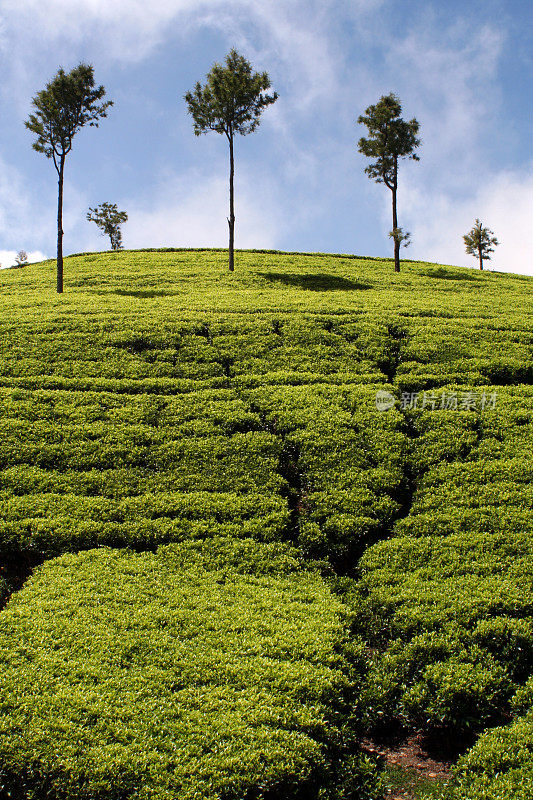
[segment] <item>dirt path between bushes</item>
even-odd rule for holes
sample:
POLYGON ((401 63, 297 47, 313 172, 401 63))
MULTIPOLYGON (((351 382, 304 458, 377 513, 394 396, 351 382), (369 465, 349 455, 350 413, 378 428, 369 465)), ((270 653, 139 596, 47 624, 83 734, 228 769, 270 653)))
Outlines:
POLYGON ((386 768, 398 770, 398 776, 405 770, 405 785, 401 785, 401 778, 395 779, 395 787, 390 789, 387 796, 388 800, 416 800, 419 796, 416 792, 416 783, 427 786, 434 782, 440 786, 444 785, 450 780, 453 761, 449 760, 437 760, 438 756, 432 757, 426 749, 423 734, 417 734, 398 744, 388 745, 368 739, 362 741, 362 749, 369 754, 382 757, 386 768))

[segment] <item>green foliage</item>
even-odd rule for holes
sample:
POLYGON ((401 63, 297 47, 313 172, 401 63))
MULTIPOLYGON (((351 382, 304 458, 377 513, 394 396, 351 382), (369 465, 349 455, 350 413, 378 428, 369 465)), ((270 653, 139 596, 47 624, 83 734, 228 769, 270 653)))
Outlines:
POLYGON ((20 267, 27 266, 28 262, 28 256, 26 251, 24 250, 20 250, 17 255, 15 259, 15 267, 20 267))
POLYGON ((411 243, 411 236, 410 232, 405 231, 401 228, 397 227, 389 232, 389 238, 390 238, 401 247, 409 247, 411 243))
POLYGON ((0 785, 4 792, 54 798, 166 798, 267 797, 281 793, 286 797, 339 797, 347 784, 361 798, 376 798, 374 770, 365 758, 355 756, 340 771, 335 764, 342 747, 356 666, 354 645, 347 645, 347 610, 329 591, 318 574, 305 569, 297 552, 285 547, 217 539, 208 546, 192 544, 162 548, 154 555, 102 549, 49 562, 11 602, 0 618, 0 785))
POLYGON ((483 269, 483 261, 491 258, 489 254, 494 252, 494 247, 499 244, 498 240, 494 236, 492 231, 482 225, 480 220, 476 219, 475 223, 470 232, 464 235, 463 238, 466 248, 466 253, 474 256, 478 258, 480 262, 480 269, 483 269))
MULTIPOLYGON (((343 569, 349 569, 368 542, 380 537, 399 507, 394 496, 402 479, 400 415, 382 415, 375 409, 375 394, 384 379, 371 355, 381 356, 382 345, 365 319, 355 324, 352 315, 332 316, 267 312, 257 316, 222 312, 200 316, 188 306, 210 289, 198 287, 177 314, 175 294, 150 297, 105 293, 111 279, 103 272, 94 292, 86 275, 80 275, 79 291, 92 297, 99 310, 95 316, 72 314, 69 329, 59 329, 50 318, 53 337, 39 339, 31 319, 12 337, 6 333, 1 392, 0 492, 5 492, 0 530, 0 554, 35 553, 47 556, 100 544, 142 547, 164 542, 231 534, 269 540, 295 537, 312 558, 329 558, 343 569), (125 321, 124 311, 131 302, 143 303, 133 322, 125 321), (119 306, 110 314, 108 303, 113 297, 119 306)), ((183 254, 135 256, 124 253, 126 264, 112 276, 119 290, 127 273, 134 293, 136 257, 162 266, 157 285, 184 281, 183 254)), ((256 289, 278 302, 279 290, 263 280, 261 265, 256 289)), ((209 275, 216 276, 218 255, 207 254, 209 275)), ((143 287, 147 282, 145 271, 138 276, 143 287)), ((217 276, 216 298, 223 290, 217 276)))
POLYGON ((122 238, 121 225, 128 221, 128 213, 118 211, 118 205, 105 202, 94 208, 89 208, 87 215, 87 220, 95 223, 100 228, 102 235, 109 236, 112 250, 116 251, 122 249, 122 238))
POLYGON ((459 763, 456 769, 452 790, 449 796, 450 800, 528 800, 533 794, 533 714, 529 713, 507 726, 494 729, 484 734, 468 754, 459 763))
POLYGON ((422 725, 461 734, 502 721, 509 712, 512 693, 532 673, 533 631, 531 626, 533 498, 530 491, 531 463, 524 455, 533 441, 533 395, 529 386, 491 387, 496 393, 496 405, 456 411, 442 409, 441 392, 435 392, 427 410, 421 406, 407 413, 413 434, 410 455, 417 486, 408 514, 395 524, 396 538, 368 549, 361 563, 363 578, 359 588, 366 600, 360 626, 384 651, 371 672, 366 693, 371 722, 379 727, 402 723, 408 727, 422 725), (436 644, 434 636, 443 646, 439 651, 420 649, 421 642, 436 644))
POLYGON ((104 86, 95 87, 93 66, 81 63, 78 67, 67 73, 61 68, 53 79, 31 100, 34 111, 24 125, 37 137, 33 143, 33 149, 52 160, 58 176, 57 256, 57 272, 56 279, 57 293, 63 294, 63 201, 65 161, 72 148, 74 136, 85 126, 98 127, 100 119, 106 117, 108 108, 113 105, 112 101, 99 102, 106 96, 104 86))
POLYGON ((103 86, 95 87, 93 66, 85 64, 81 64, 68 73, 60 68, 55 77, 32 100, 33 111, 25 125, 36 137, 33 147, 36 151, 42 153, 53 160, 57 169, 57 160, 65 157, 71 151, 73 138, 79 130, 87 125, 97 128, 100 119, 107 116, 107 109, 114 104, 110 101, 100 102, 106 94, 103 86))
POLYGON ((267 94, 272 85, 267 72, 258 73, 253 71, 250 63, 234 49, 226 56, 225 65, 215 64, 207 76, 205 87, 198 81, 194 90, 185 94, 185 100, 194 123, 194 132, 198 136, 211 130, 231 138, 236 134, 246 135, 253 132, 260 123, 260 117, 264 109, 275 102, 278 97, 277 93, 267 94))
POLYGON ((368 129, 368 138, 363 137, 359 139, 358 147, 361 154, 375 160, 365 168, 365 172, 373 179, 380 183, 384 183, 391 191, 397 184, 398 159, 405 158, 419 160, 416 150, 420 144, 418 134, 420 125, 415 118, 407 122, 401 118, 402 108, 398 97, 392 93, 381 97, 377 104, 367 107, 364 115, 360 115, 357 121, 368 129))
POLYGON ((453 729, 482 728, 490 721, 496 720, 506 712, 515 682, 528 674, 533 638, 529 622, 533 582, 531 540, 526 534, 466 534, 414 538, 400 538, 376 545, 367 552, 362 563, 364 576, 361 588, 367 595, 366 604, 373 614, 366 622, 377 641, 389 640, 390 644, 370 683, 372 702, 379 709, 376 718, 385 715, 389 721, 396 714, 408 724, 424 720, 433 727, 453 729), (380 683, 384 671, 395 690, 380 710, 380 683), (427 651, 426 644, 439 642, 440 650, 427 651))
POLYGON ((392 229, 388 236, 394 240, 395 271, 400 272, 400 247, 410 245, 410 234, 404 231, 398 224, 397 199, 399 159, 419 160, 416 150, 420 145, 418 121, 414 118, 408 122, 401 118, 402 108, 398 97, 392 93, 381 97, 377 104, 368 107, 364 115, 359 116, 358 123, 367 127, 368 137, 359 138, 358 148, 360 153, 373 160, 365 169, 369 177, 379 183, 383 183, 392 191, 392 229))
POLYGON ((229 191, 230 199, 230 211, 228 219, 229 231, 229 271, 234 272, 234 244, 235 228, 234 183, 235 164, 234 153, 234 138, 236 134, 247 135, 253 132, 260 123, 260 118, 265 108, 274 103, 278 97, 277 93, 267 94, 272 85, 267 72, 259 73, 253 71, 250 63, 233 48, 225 60, 225 65, 215 64, 209 73, 204 87, 198 81, 193 92, 188 92, 184 98, 194 123, 194 133, 198 136, 210 130, 225 135, 229 143, 230 169, 229 191))
MULTIPOLYGON (((293 746, 281 748, 269 763, 272 793, 311 796, 319 783, 331 797, 378 796, 375 765, 362 758, 349 738, 367 727, 425 729, 466 743, 489 726, 506 724, 525 754, 532 740, 528 717, 531 706, 533 471, 533 416, 531 299, 524 278, 407 262, 403 275, 390 274, 390 261, 311 255, 242 252, 239 279, 222 273, 223 252, 208 250, 94 254, 70 259, 71 290, 59 309, 49 288, 51 262, 0 275, 0 576, 25 577, 4 568, 103 545, 130 548, 119 556, 104 549, 46 564, 0 616, 13 620, 13 609, 24 603, 25 626, 34 615, 33 632, 67 625, 71 605, 80 621, 96 609, 86 592, 83 611, 57 575, 75 575, 81 563, 87 586, 105 593, 120 631, 114 649, 140 640, 120 621, 149 613, 152 588, 160 620, 165 604, 146 576, 177 574, 176 552, 184 554, 178 574, 192 570, 200 587, 209 584, 201 552, 227 573, 220 587, 236 581, 262 578, 255 553, 264 552, 261 565, 281 563, 289 591, 299 591, 303 560, 318 559, 345 603, 353 607, 354 638, 350 659, 345 645, 348 620, 343 621, 342 681, 326 685, 326 716, 336 743, 331 743, 320 722, 293 746), (120 569, 115 584, 103 567, 107 558, 139 569, 137 606, 120 569), (376 392, 389 391, 397 402, 388 412, 376 409, 376 392), (293 753, 303 781, 283 785, 293 753), (337 724, 349 708, 352 716, 339 737, 337 724), (233 541, 234 554, 216 543, 220 536, 233 541), (133 556, 131 551, 157 549, 159 554, 133 556), (53 611, 61 600, 64 616, 53 611)), ((128 770, 141 750, 124 746, 101 782, 106 798, 137 785, 128 770)), ((74 743, 99 727, 86 722, 79 694, 59 693, 74 743), (69 704, 80 701, 78 717, 69 704)), ((68 769, 57 768, 50 780, 71 786, 74 800, 88 756, 68 748, 68 769)), ((53 691, 42 691, 36 725, 45 751, 54 737, 53 691)), ((497 778, 501 799, 520 795, 528 768, 522 764, 497 778)), ((492 798, 495 774, 487 757, 480 762, 474 798, 492 798)), ((168 744, 165 725, 150 729, 150 753, 168 744)), ((26 706, 11 692, 8 713, 20 721, 26 706)), ((244 743, 254 740, 257 727, 234 723, 244 743)), ((276 607, 271 594, 260 594, 269 626, 276 607)), ((74 623, 60 653, 84 640, 74 623)), ((9 663, 20 655, 13 635, 2 650, 9 663)), ((121 735, 147 736, 126 716, 121 735)), ((141 686, 162 674, 141 668, 135 674, 141 686)), ((323 613, 323 604, 307 604, 308 625, 323 613)), ((279 694, 279 703, 292 703, 298 680, 279 694)), ((315 631, 317 647, 331 631, 322 619, 315 631)), ((60 674, 75 688, 68 660, 62 657, 60 674)), ((462 780, 460 792, 474 791, 472 770, 462 780)), ((173 599, 176 583, 163 577, 163 590, 173 599)), ((39 653, 55 658, 42 635, 39 653)), ((238 648, 234 674, 245 668, 238 648)), ((132 691, 123 702, 148 700, 132 691)), ((29 760, 35 737, 21 750, 29 760)), ((238 763, 237 775, 257 776, 238 763)), ((159 653, 154 632, 151 653, 159 653)))

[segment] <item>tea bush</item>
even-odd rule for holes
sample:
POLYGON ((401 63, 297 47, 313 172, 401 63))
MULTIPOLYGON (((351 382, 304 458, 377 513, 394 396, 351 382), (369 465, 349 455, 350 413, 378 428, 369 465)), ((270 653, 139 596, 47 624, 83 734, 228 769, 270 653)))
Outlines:
POLYGON ((7 794, 56 798, 157 798, 270 797, 274 791, 286 797, 323 797, 328 787, 332 798, 348 779, 359 797, 372 798, 377 790, 366 757, 353 755, 349 774, 337 763, 347 745, 355 754, 353 734, 349 735, 350 700, 364 667, 362 646, 347 639, 349 619, 346 607, 330 593, 319 574, 305 568, 297 552, 282 546, 215 538, 209 543, 166 546, 154 554, 100 549, 47 562, 0 616, 0 788, 7 794))
MULTIPOLYGON (((490 387, 496 395, 495 405, 463 411, 442 409, 439 390, 434 393, 435 409, 413 408, 405 412, 412 430, 409 459, 415 488, 408 514, 393 525, 397 537, 369 548, 361 562, 360 597, 364 598, 361 629, 366 627, 368 637, 383 649, 383 656, 377 659, 364 695, 370 724, 380 727, 400 724, 445 730, 456 735, 478 730, 506 719, 513 693, 531 674, 533 659, 531 544, 533 540, 533 497, 530 489, 532 459, 525 455, 533 438, 533 394, 530 387, 490 387), (437 653, 419 648, 426 635, 436 636, 449 644, 437 653)), ((452 384, 447 390, 448 395, 459 390, 452 384)))
POLYGON ((530 713, 507 726, 493 729, 481 736, 477 743, 459 763, 456 769, 450 800, 517 800, 528 800, 533 794, 533 714, 530 713))
MULTIPOLYGON (((122 726, 106 717, 101 729, 81 699, 99 706, 114 695, 117 671, 109 670, 109 695, 93 695, 107 685, 104 679, 86 689, 98 669, 73 658, 44 671, 40 710, 20 762, 12 752, 3 777, 13 785, 24 775, 36 799, 129 796, 150 790, 139 779, 141 761, 161 798, 184 762, 172 755, 167 734, 177 723, 166 682, 157 708, 156 678, 163 668, 144 661, 147 640, 122 624, 131 612, 149 630, 154 654, 160 651, 148 617, 154 591, 155 616, 162 621, 164 604, 149 574, 186 574, 169 553, 213 553, 219 536, 234 541, 236 560, 224 551, 239 575, 237 561, 253 574, 258 564, 244 548, 258 548, 275 562, 282 542, 291 542, 307 560, 320 559, 324 572, 354 613, 356 664, 327 686, 328 701, 292 704, 298 683, 283 683, 272 714, 288 714, 297 727, 258 725, 256 717, 218 710, 227 743, 237 730, 252 760, 245 766, 226 743, 216 751, 199 743, 190 761, 223 769, 201 796, 313 796, 320 782, 326 795, 376 797, 375 768, 338 734, 330 713, 353 714, 348 728, 419 728, 467 742, 486 728, 522 715, 494 737, 515 736, 522 766, 501 771, 475 748, 460 777, 463 796, 510 798, 529 791, 516 772, 528 773, 531 655, 531 586, 533 407, 533 312, 527 278, 409 262, 395 275, 389 262, 377 259, 264 252, 239 253, 236 274, 228 276, 223 251, 170 251, 80 255, 66 260, 66 293, 56 298, 52 262, 1 274, 0 307, 0 585, 5 595, 21 585, 31 565, 62 553, 92 552, 48 563, 0 616, 11 621, 18 602, 41 618, 62 599, 51 585, 80 566, 80 579, 103 593, 117 623, 116 643, 101 625, 95 628, 105 641, 101 664, 127 641, 132 689, 124 698, 122 726), (128 592, 116 597, 107 563, 139 566, 139 605, 128 592), (120 741, 85 755, 85 736, 120 730, 120 741), (254 747, 260 733, 271 748, 261 784, 254 747), (62 762, 52 743, 63 722, 70 735, 62 762), (388 412, 376 409, 376 392, 388 391, 397 402, 388 412), (65 681, 57 699, 51 687, 56 666, 65 681), (145 709, 138 719, 124 709, 131 699, 145 709), (46 753, 46 776, 32 756, 46 753), (139 743, 144 736, 150 756, 142 762, 139 743), (55 703, 65 703, 65 716, 54 717, 55 703), (117 555, 101 546, 130 549, 117 555)), ((70 589, 55 624, 65 632, 71 603, 79 622, 93 607, 89 598, 82 609, 70 589)), ((14 721, 24 718, 27 696, 10 694, 9 711, 14 721)), ((73 625, 62 641, 62 654, 88 640, 73 625)), ((220 589, 209 583, 213 569, 192 567, 198 586, 209 584, 205 597, 220 589)), ((211 610, 213 626, 227 632, 223 610, 211 610)), ((234 674, 247 669, 242 651, 235 645, 234 674)), ((20 655, 12 637, 3 650, 6 661, 20 655)), ((300 566, 285 576, 296 592, 300 566)), ((256 586, 268 620, 274 608, 256 586)), ((119 567, 117 585, 134 579, 119 567)), ((308 604, 309 625, 315 625, 314 604, 308 604)), ((205 635, 189 640, 201 649, 205 635)), ((204 693, 206 710, 216 702, 204 693)))

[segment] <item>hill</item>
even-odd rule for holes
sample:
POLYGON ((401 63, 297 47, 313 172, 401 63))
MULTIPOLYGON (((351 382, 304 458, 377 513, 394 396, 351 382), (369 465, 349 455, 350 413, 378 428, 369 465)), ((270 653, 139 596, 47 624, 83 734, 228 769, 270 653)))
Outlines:
POLYGON ((227 274, 224 252, 205 250, 85 254, 66 260, 64 297, 55 295, 52 261, 0 275, 0 467, 0 558, 5 608, 0 614, 0 793, 20 799, 171 798, 378 798, 384 789, 379 766, 360 745, 365 737, 424 735, 462 755, 447 796, 472 800, 530 798, 533 777, 533 624, 533 308, 532 279, 410 261, 397 276, 388 260, 265 252, 241 252, 234 275, 227 274))

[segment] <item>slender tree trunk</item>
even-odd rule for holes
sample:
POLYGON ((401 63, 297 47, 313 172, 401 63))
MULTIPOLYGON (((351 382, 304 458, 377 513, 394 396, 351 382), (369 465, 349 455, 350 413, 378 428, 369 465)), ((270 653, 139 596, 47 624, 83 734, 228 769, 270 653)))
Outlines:
POLYGON ((483 256, 481 248, 481 246, 478 250, 479 254, 480 268, 480 270, 483 270, 483 256))
MULTIPOLYGON (((395 179, 392 191, 393 220, 393 230, 396 234, 398 228, 397 209, 397 183, 395 179)), ((400 242, 396 236, 394 236, 394 271, 400 273, 400 242)))
POLYGON ((57 231, 57 293, 63 293, 63 191, 65 158, 62 155, 60 162, 58 173, 58 213, 57 222, 58 226, 57 231))
POLYGON ((234 272, 234 248, 235 226, 234 199, 234 178, 235 174, 234 155, 234 145, 233 134, 229 135, 230 159, 230 215, 228 220, 229 228, 229 268, 230 272, 234 272))

